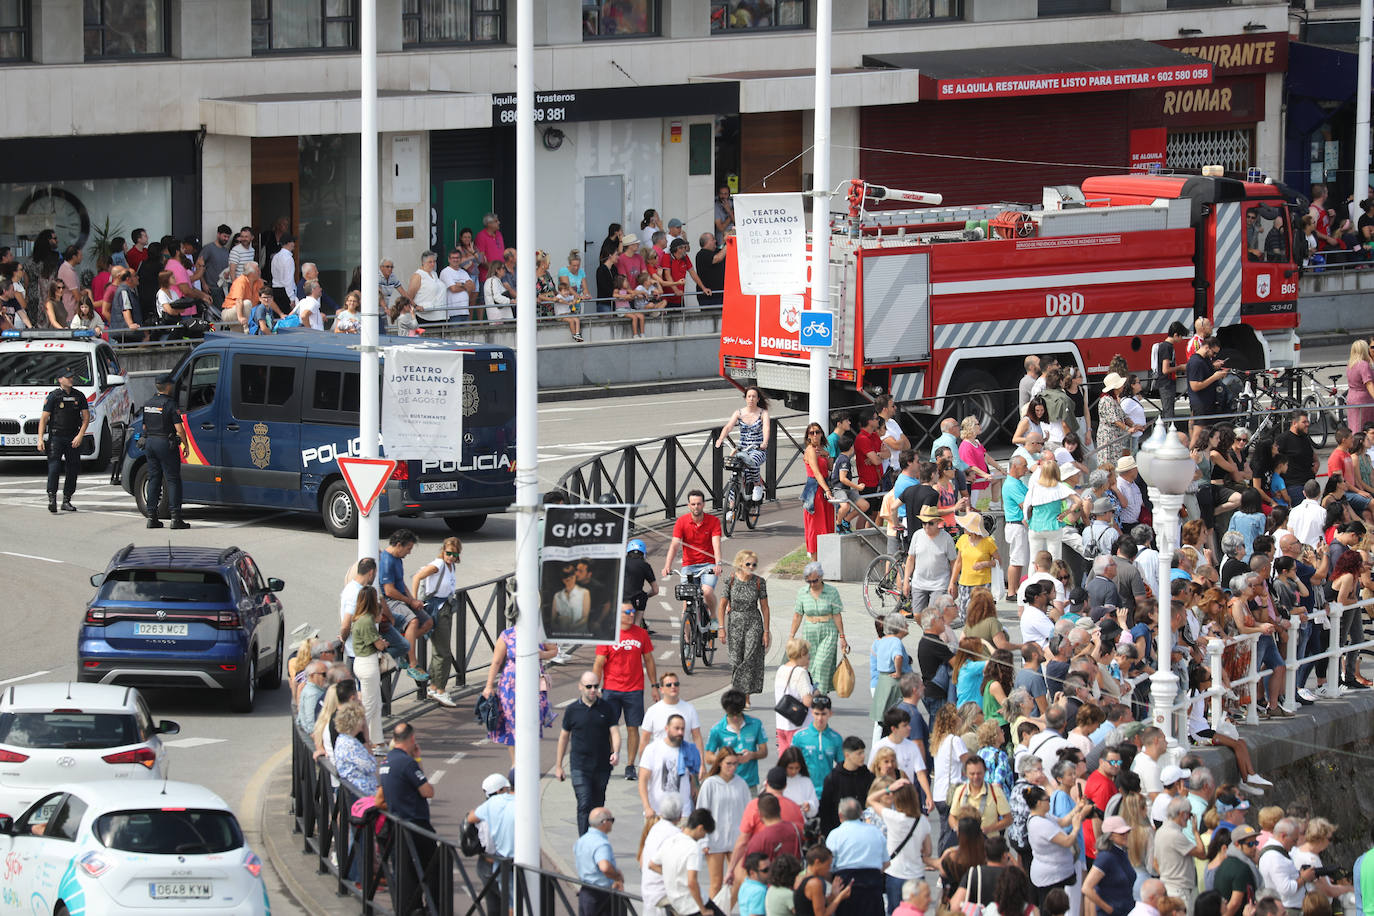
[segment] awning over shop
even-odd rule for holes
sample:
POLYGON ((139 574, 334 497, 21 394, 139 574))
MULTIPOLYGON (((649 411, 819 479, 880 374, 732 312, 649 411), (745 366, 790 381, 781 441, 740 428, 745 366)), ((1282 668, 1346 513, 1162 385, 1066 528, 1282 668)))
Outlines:
MULTIPOLYGON (((200 100, 201 121, 210 134, 246 137, 262 137, 361 133, 360 94, 356 91, 269 94, 200 100)), ((378 89, 377 126, 380 132, 483 128, 492 126, 492 96, 488 93, 425 92, 378 89)))
POLYGON ((1290 94, 1315 99, 1345 101, 1354 98, 1357 90, 1358 57, 1354 50, 1290 41, 1289 46, 1289 59, 1287 86, 1290 94))
POLYGON ((948 100, 996 98, 1160 88, 1209 84, 1213 79, 1212 63, 1142 39, 1053 45, 971 49, 867 55, 863 66, 897 68, 919 71, 920 99, 948 100))
MULTIPOLYGON (((738 83, 738 112, 742 114, 752 113, 809 110, 814 106, 815 82, 813 69, 797 69, 735 72, 690 78, 690 83, 738 83)), ((832 107, 839 108, 911 103, 919 100, 917 71, 883 65, 876 68, 835 68, 831 74, 831 91, 832 107)))

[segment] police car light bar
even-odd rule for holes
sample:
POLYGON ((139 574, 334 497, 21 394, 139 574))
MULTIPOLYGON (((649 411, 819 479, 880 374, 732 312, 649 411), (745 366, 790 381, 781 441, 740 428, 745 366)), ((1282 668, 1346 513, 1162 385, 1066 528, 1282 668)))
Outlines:
POLYGON ((62 330, 8 329, 0 333, 0 339, 90 339, 96 336, 95 332, 90 329, 62 330))

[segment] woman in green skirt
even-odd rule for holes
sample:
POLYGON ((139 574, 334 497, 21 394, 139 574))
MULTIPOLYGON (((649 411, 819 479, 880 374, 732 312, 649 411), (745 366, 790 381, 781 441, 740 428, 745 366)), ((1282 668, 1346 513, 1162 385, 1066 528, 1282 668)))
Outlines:
POLYGON ((849 645, 845 639, 842 602, 836 588, 823 582, 823 569, 817 561, 805 565, 803 573, 806 584, 798 594, 789 639, 795 637, 800 627, 801 637, 812 646, 809 670, 818 693, 830 693, 833 687, 832 678, 838 663, 838 653, 849 654, 849 645))

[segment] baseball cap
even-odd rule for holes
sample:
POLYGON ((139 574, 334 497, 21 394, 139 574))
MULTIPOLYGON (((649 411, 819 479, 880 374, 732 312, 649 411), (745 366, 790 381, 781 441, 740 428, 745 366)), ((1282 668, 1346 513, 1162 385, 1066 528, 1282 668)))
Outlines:
POLYGON ((1136 737, 1148 727, 1147 723, 1138 721, 1133 721, 1119 728, 1120 735, 1124 739, 1131 739, 1136 737))
POLYGON ((1179 780, 1188 778, 1191 774, 1191 770, 1184 769, 1171 765, 1163 768, 1160 773, 1160 781, 1162 785, 1169 786, 1178 782, 1179 780))
POLYGON ((1105 818, 1102 823, 1102 831, 1108 834, 1123 834, 1131 832, 1131 826, 1119 815, 1113 815, 1105 818))
POLYGON ((1253 839, 1258 836, 1258 831, 1253 827, 1247 824, 1241 824, 1232 829, 1231 834, 1231 839, 1233 844, 1243 841, 1253 839))
POLYGON ((682 220, 678 218, 671 218, 667 224, 669 228, 681 228, 684 224, 682 220))
POLYGON ((1228 793, 1218 793, 1216 797, 1216 807, 1219 813, 1224 813, 1235 810, 1246 810, 1250 808, 1250 803, 1233 792, 1228 793))
POLYGON ((786 769, 782 767, 776 766, 770 769, 766 776, 766 782, 768 787, 773 789, 780 790, 785 789, 787 782, 787 776, 786 769))
POLYGON ((484 794, 491 796, 511 787, 510 783, 504 775, 493 773, 486 777, 481 784, 484 794))

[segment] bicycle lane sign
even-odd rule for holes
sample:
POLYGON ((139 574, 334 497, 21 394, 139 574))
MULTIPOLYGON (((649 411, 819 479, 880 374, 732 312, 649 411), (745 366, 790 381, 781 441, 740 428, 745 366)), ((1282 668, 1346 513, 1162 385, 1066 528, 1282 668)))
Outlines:
POLYGON ((812 349, 829 349, 833 343, 833 335, 834 315, 830 312, 808 310, 803 312, 801 316, 800 339, 800 347, 812 349))

